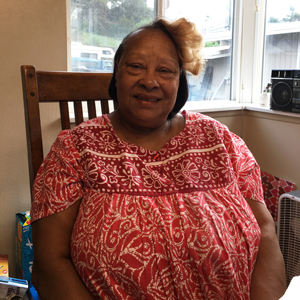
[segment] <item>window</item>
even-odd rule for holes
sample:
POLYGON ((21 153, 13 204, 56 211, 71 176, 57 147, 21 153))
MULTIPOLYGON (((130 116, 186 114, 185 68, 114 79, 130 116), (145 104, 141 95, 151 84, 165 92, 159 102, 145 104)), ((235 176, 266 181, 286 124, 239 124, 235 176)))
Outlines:
POLYGON ((98 58, 97 53, 88 53, 82 52, 81 54, 80 52, 80 57, 90 58, 97 59, 98 58))
POLYGON ((111 61, 105 61, 104 64, 105 67, 108 68, 113 69, 113 62, 111 61))
POLYGON ((190 75, 188 76, 189 86, 189 101, 217 100, 226 100, 231 99, 231 68, 233 21, 233 1, 229 0, 212 0, 208 1, 204 0, 170 0, 168 6, 165 10, 165 16, 171 20, 184 17, 195 23, 199 31, 203 34, 205 45, 204 52, 204 56, 206 63, 201 74, 197 77, 190 75))
POLYGON ((87 57, 102 60, 113 60, 115 52, 124 37, 133 30, 144 24, 151 22, 155 16, 155 0, 71 0, 71 57, 87 57))
MULTIPOLYGON (((89 0, 71 0, 71 53, 73 62, 75 57, 82 57, 100 60, 113 60, 114 53, 125 35, 144 24, 151 22, 157 13, 171 20, 181 17, 186 17, 195 23, 204 36, 205 46, 204 55, 206 60, 206 64, 201 74, 197 77, 188 74, 189 88, 189 101, 214 100, 226 100, 231 99, 231 68, 233 16, 233 0, 212 0, 208 2, 204 0, 171 0, 167 1, 143 0, 113 0, 109 1, 89 0)), ((89 67, 86 61, 82 66, 89 67)))
POLYGON ((262 89, 269 83, 271 82, 271 69, 300 69, 300 0, 287 0, 283 1, 279 0, 267 0, 265 36, 264 63, 262 85, 262 89))
POLYGON ((102 54, 106 54, 110 55, 112 53, 108 50, 104 50, 103 49, 102 54))
MULTIPOLYGON (((116 50, 124 37, 133 30, 152 21, 156 15, 155 10, 156 0, 70 0, 71 22, 71 57, 72 71, 81 72, 113 72, 113 61, 116 50)), ((99 103, 96 103, 97 112, 101 115, 101 108, 99 103)), ((72 116, 74 110, 70 104, 69 109, 72 116)), ((87 112, 87 108, 84 103, 83 111, 87 112)), ((108 105, 113 105, 113 102, 108 105)))

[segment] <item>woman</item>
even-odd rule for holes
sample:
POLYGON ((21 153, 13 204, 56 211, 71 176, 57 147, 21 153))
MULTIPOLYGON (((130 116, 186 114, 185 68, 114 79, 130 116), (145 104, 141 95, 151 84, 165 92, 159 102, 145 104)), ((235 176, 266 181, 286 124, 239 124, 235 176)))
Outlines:
POLYGON ((41 299, 249 299, 279 299, 285 291, 284 266, 271 217, 263 202, 259 168, 243 141, 232 133, 223 125, 210 118, 194 113, 183 112, 178 114, 186 101, 188 93, 186 71, 198 75, 202 66, 202 60, 199 50, 202 44, 202 37, 196 31, 193 24, 183 19, 170 23, 160 20, 136 30, 124 39, 116 54, 114 72, 109 91, 112 98, 119 102, 119 108, 112 113, 84 123, 73 129, 61 133, 44 162, 37 176, 34 189, 35 197, 31 212, 34 249, 34 262, 32 279, 41 299))

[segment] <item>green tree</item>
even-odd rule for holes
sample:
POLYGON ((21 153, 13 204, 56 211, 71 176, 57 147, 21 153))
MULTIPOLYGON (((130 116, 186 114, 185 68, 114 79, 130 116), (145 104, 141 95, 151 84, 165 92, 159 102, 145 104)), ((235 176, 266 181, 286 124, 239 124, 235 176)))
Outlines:
POLYGON ((279 19, 271 16, 268 21, 268 23, 278 23, 281 21, 279 19))
POLYGON ((295 13, 295 9, 292 5, 290 8, 290 14, 288 14, 286 18, 283 18, 283 21, 286 22, 291 22, 300 21, 300 14, 296 12, 295 13))
MULTIPOLYGON (((71 13, 77 14, 78 23, 74 21, 75 25, 81 24, 77 30, 82 34, 84 33, 92 35, 93 34, 120 39, 137 27, 137 24, 141 25, 153 20, 154 16, 153 11, 147 7, 147 0, 71 0, 71 13)), ((93 44, 94 39, 91 40, 90 44, 93 44)))
POLYGON ((205 47, 216 47, 220 46, 220 41, 207 41, 209 42, 205 42, 205 47))
POLYGON ((153 20, 154 16, 153 11, 147 7, 147 0, 122 0, 112 5, 110 12, 109 10, 108 18, 112 21, 114 25, 112 28, 111 36, 114 36, 118 38, 123 37, 130 32, 136 28, 137 28, 136 24, 140 24, 139 25, 147 23, 149 20, 153 20))

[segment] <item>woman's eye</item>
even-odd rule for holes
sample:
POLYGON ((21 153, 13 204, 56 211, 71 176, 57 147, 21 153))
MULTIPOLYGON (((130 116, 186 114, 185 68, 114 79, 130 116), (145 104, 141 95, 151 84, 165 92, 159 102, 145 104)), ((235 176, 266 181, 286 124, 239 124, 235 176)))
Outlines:
POLYGON ((141 68, 141 66, 136 64, 130 65, 131 68, 137 69, 141 68))
POLYGON ((161 69, 160 72, 165 73, 173 73, 171 70, 167 69, 161 69))

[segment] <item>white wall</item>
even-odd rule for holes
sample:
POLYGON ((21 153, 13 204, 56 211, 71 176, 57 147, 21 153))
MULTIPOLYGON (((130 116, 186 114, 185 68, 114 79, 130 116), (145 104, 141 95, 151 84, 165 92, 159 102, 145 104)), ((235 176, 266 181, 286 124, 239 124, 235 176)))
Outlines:
MULTIPOLYGON (((38 69, 59 70, 67 70, 67 33, 66 18, 67 12, 65 0, 25 0, 21 1, 11 0, 9 1, 1 1, 0 18, 0 35, 1 39, 0 54, 0 64, 2 68, 0 75, 0 129, 0 239, 0 254, 9 254, 10 275, 15 277, 15 244, 14 235, 15 213, 30 209, 30 198, 25 129, 20 67, 23 64, 34 64, 38 69)), ((53 133, 49 129, 53 125, 57 126, 57 109, 52 108, 42 112, 46 119, 45 127, 47 136, 46 148, 51 143, 58 129, 53 133)))
POLYGON ((274 114, 250 111, 245 110, 243 117, 243 131, 242 135, 247 145, 255 157, 262 170, 279 177, 292 182, 296 184, 296 189, 300 189, 300 119, 299 114, 286 113, 278 114, 274 114))

